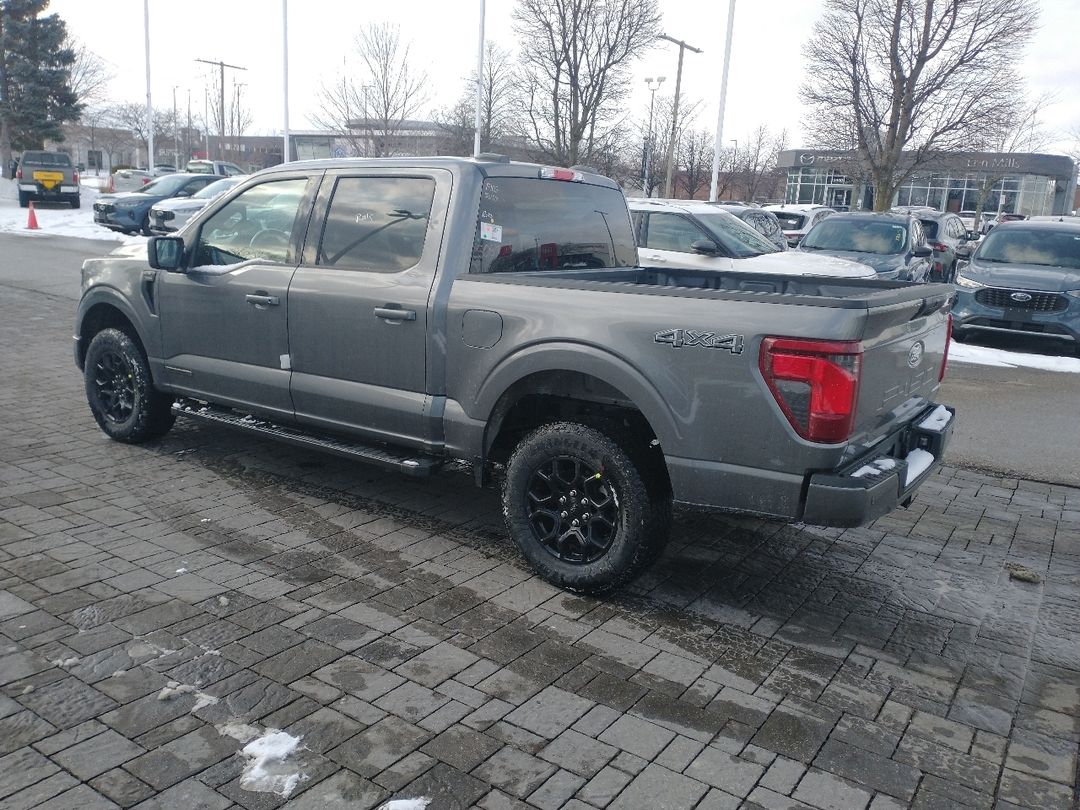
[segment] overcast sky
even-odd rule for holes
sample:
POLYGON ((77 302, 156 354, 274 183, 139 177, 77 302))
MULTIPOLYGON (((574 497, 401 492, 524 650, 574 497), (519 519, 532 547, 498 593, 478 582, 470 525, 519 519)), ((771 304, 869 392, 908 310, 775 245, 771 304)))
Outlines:
MULTIPOLYGON (((401 0, 395 3, 347 0, 291 0, 289 10, 290 128, 310 130, 318 86, 355 62, 351 55, 356 32, 369 21, 398 23, 404 40, 411 41, 413 59, 431 75, 431 108, 448 104, 458 97, 475 63, 479 16, 479 0, 401 0)), ((250 134, 275 134, 283 128, 281 0, 149 0, 152 92, 155 107, 172 108, 174 86, 182 116, 190 93, 193 115, 203 106, 206 68, 194 59, 221 60, 248 69, 226 72, 226 86, 243 81, 242 97, 255 118, 250 134)), ((805 78, 801 49, 823 7, 817 0, 737 0, 724 140, 743 138, 760 123, 789 132, 789 145, 801 146, 799 86, 805 78)), ((1080 48, 1077 43, 1079 0, 1041 0, 1040 31, 1020 62, 1029 95, 1055 91, 1059 99, 1044 115, 1047 126, 1056 136, 1053 152, 1066 148, 1065 131, 1080 124, 1080 48)), ((64 18, 72 31, 105 59, 116 74, 110 91, 115 101, 145 101, 143 0, 53 0, 49 9, 64 18)), ((715 130, 728 4, 719 0, 660 0, 666 34, 702 49, 701 55, 686 51, 683 75, 683 99, 703 101, 698 125, 715 130)), ((635 117, 646 119, 649 99, 644 77, 666 75, 661 93, 673 93, 679 48, 664 42, 633 64, 635 94, 629 109, 635 117)), ((516 46, 511 17, 514 0, 487 0, 487 38, 512 51, 516 46)))

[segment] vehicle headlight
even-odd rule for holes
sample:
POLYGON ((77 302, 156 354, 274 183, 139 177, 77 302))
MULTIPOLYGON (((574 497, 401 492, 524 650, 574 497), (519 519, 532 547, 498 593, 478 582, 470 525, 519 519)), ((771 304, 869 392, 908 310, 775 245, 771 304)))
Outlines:
POLYGON ((1076 298, 1080 298, 1080 289, 1074 290, 1066 291, 1066 295, 1076 298))
POLYGON ((985 287, 985 285, 966 276, 961 273, 955 277, 955 282, 958 286, 973 289, 985 287))

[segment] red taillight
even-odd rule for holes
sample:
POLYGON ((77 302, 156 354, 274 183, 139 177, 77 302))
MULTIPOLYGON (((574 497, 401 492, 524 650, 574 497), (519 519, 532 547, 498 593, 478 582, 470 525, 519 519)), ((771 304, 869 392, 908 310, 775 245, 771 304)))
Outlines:
POLYGON ((142 185, 146 185, 150 183, 151 182, 150 178, 142 178, 142 185))
POLYGON ((23 172, 21 168, 21 167, 17 169, 16 174, 16 179, 20 181, 23 177, 23 172))
POLYGON ((860 378, 863 347, 859 341, 818 341, 771 337, 763 339, 759 359, 759 367, 764 379, 777 402, 794 429, 803 438, 813 442, 836 443, 846 441, 852 433, 860 378))
POLYGON ((947 250, 947 246, 943 243, 939 242, 931 242, 927 245, 934 251, 939 252, 944 252, 947 250))
POLYGON ((551 179, 565 181, 575 181, 579 182, 583 179, 583 175, 579 172, 573 170, 561 168, 543 167, 539 172, 539 176, 544 179, 551 179))
POLYGON ((947 320, 947 331, 944 351, 938 379, 940 383, 944 378, 946 371, 948 358, 949 348, 951 342, 953 327, 953 316, 949 312, 947 320))
POLYGON ((76 169, 74 172, 73 170, 73 180, 74 184, 78 185, 79 181, 79 173, 76 169))

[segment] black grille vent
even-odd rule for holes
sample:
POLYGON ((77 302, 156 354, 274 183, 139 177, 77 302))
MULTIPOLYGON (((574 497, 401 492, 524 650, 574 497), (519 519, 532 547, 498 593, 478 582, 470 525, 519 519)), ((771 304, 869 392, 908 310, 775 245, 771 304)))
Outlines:
POLYGON ((986 306, 1042 312, 1058 312, 1066 310, 1069 304, 1064 296, 1054 293, 1030 292, 1015 290, 992 288, 985 288, 977 291, 975 297, 978 302, 986 306), (1026 296, 1028 300, 1017 300, 1014 295, 1022 299, 1026 296))

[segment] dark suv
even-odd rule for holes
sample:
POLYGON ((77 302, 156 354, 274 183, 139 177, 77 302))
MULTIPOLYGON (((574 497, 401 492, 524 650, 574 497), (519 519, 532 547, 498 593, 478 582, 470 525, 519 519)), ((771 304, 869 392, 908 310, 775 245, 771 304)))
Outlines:
POLYGON ((15 177, 18 189, 20 207, 26 208, 31 200, 67 202, 74 208, 79 208, 81 203, 78 171, 67 154, 59 152, 29 151, 23 153, 15 177))
POLYGON ((816 252, 860 262, 873 268, 881 279, 921 282, 929 281, 930 275, 932 250, 927 244, 920 219, 913 214, 897 213, 848 212, 836 214, 815 225, 799 244, 797 251, 816 252))
POLYGON ((909 213, 917 217, 922 225, 927 244, 933 251, 930 279, 934 281, 951 281, 955 274, 957 259, 957 249, 968 244, 969 238, 978 239, 978 234, 970 234, 961 218, 955 213, 938 211, 932 208, 918 208, 906 209, 898 208, 893 210, 898 213, 909 213))

